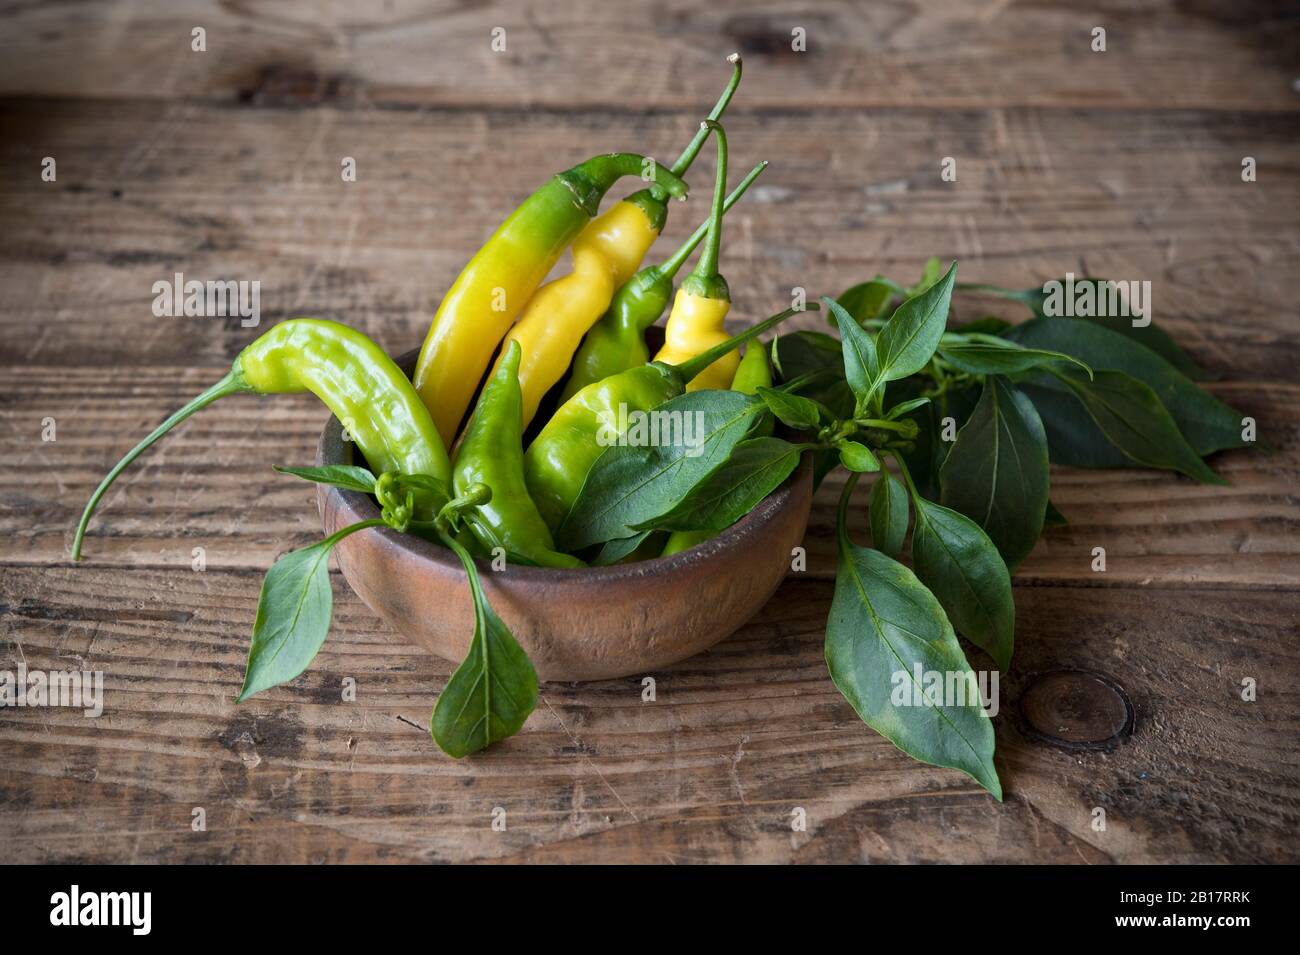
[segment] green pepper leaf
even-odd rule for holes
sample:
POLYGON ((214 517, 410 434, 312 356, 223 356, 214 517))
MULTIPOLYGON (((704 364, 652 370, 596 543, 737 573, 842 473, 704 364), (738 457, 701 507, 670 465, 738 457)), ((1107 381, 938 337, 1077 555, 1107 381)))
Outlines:
POLYGON ((273 466, 274 470, 280 473, 296 476, 308 481, 365 493, 373 493, 376 478, 370 471, 362 467, 347 465, 328 465, 317 467, 295 467, 273 466))
POLYGON ((1097 371, 1092 382, 1073 368, 1052 368, 1052 374, 1069 388, 1082 402, 1088 413, 1101 431, 1114 446, 1136 462, 1148 467, 1175 470, 1206 484, 1224 484, 1228 483, 1206 465, 1180 432, 1175 422, 1154 391, 1144 383, 1120 371, 1097 371))
MULTIPOLYGON (((980 389, 976 382, 966 386, 950 389, 928 403, 899 416, 899 420, 908 419, 918 422, 919 433, 903 451, 903 457, 915 484, 922 494, 937 499, 939 492, 939 470, 951 447, 957 432, 969 417, 977 403, 980 389), (945 423, 946 418, 952 418, 950 430, 945 423)), ((888 384, 885 396, 886 405, 914 395, 924 384, 919 377, 888 384)))
POLYGON ((916 575, 934 593, 956 629, 974 643, 989 653, 1001 670, 1008 669, 1012 655, 1014 634, 1014 605, 1009 572, 993 543, 974 521, 962 514, 924 499, 918 495, 913 498, 917 519, 912 538, 912 559, 916 575))
MULTIPOLYGON (((879 276, 869 281, 855 285, 838 296, 836 300, 858 325, 883 317, 897 293, 905 295, 905 291, 895 284, 879 276)), ((832 312, 828 310, 826 320, 835 326, 839 324, 832 312)))
POLYGON ((680 395, 654 409, 660 422, 680 421, 683 426, 676 429, 677 439, 651 446, 617 445, 606 449, 594 463, 574 504, 555 534, 558 547, 572 553, 590 545, 631 536, 640 526, 672 510, 700 480, 728 458, 746 434, 754 416, 766 410, 763 400, 732 391, 701 390, 680 395))
POLYGON ((244 681, 236 702, 242 702, 257 692, 295 679, 308 667, 327 637, 332 617, 332 592, 328 570, 329 556, 335 544, 350 534, 369 527, 384 526, 384 521, 377 519, 350 525, 314 545, 283 555, 265 574, 259 597, 244 681))
POLYGON ((872 488, 869 503, 870 527, 874 548, 897 560, 902 549, 908 526, 910 512, 907 493, 902 484, 887 471, 882 471, 872 488))
POLYGON ((842 365, 840 341, 825 333, 803 330, 784 333, 773 339, 771 353, 773 364, 783 381, 791 381, 803 375, 829 369, 840 369, 842 365))
MULTIPOLYGON (((1088 316, 1080 319, 1103 327, 1147 348, 1163 358, 1179 372, 1193 380, 1203 380, 1212 377, 1190 359, 1165 331, 1153 322, 1135 328, 1130 316, 1088 316)), ((1037 318, 1047 317, 1045 307, 1047 293, 1040 287, 1023 290, 1010 290, 988 285, 958 285, 959 289, 978 291, 1021 302, 1030 308, 1037 318)), ((1107 280, 1075 277, 1072 281, 1077 296, 1087 285, 1094 302, 1108 300, 1107 280)), ((1064 290, 1067 281, 1060 278, 1059 283, 1064 290)))
POLYGON ((823 296, 822 301, 835 316, 840 327, 842 355, 845 378, 855 398, 855 415, 859 415, 867 408, 879 378, 876 348, 871 336, 860 327, 836 301, 823 296))
POLYGON ((840 457, 840 461, 843 466, 852 471, 861 473, 868 472, 875 472, 880 470, 880 463, 876 456, 869 447, 859 442, 848 440, 842 440, 836 444, 840 457))
POLYGON ((1093 420, 1083 403, 1065 387, 1044 387, 1021 381, 1017 388, 1033 402, 1045 429, 1051 461, 1061 465, 1084 468, 1133 468, 1137 463, 1114 446, 1093 420))
POLYGON ((606 542, 597 554, 590 562, 590 566, 609 566, 617 563, 631 554, 650 536, 653 530, 645 530, 628 537, 606 542))
POLYGON ((443 534, 442 541, 457 554, 466 572, 475 609, 475 632, 466 657, 455 671, 438 699, 431 716, 430 732, 437 745, 451 757, 461 758, 517 733, 537 704, 538 684, 534 667, 507 627, 494 613, 483 592, 474 561, 465 549, 451 537, 443 534))
POLYGON ((979 334, 963 336, 958 335, 944 336, 939 347, 940 356, 960 370, 974 375, 1009 375, 1022 373, 1040 366, 1056 362, 1073 363, 1091 374, 1091 369, 1082 361, 1062 352, 1024 347, 1011 340, 979 334))
POLYGON ((993 760, 995 741, 992 724, 982 706, 975 678, 939 602, 910 570, 878 551, 855 546, 841 535, 838 574, 825 637, 825 657, 833 682, 863 721, 907 754, 926 763, 963 770, 1000 801, 1003 795, 993 760), (962 700, 937 698, 927 693, 928 674, 939 674, 939 680, 963 691, 962 700))
MULTIPOLYGON (((1100 325, 1075 319, 1038 318, 1018 326, 1008 335, 1009 339, 1026 347, 1052 349, 1070 354, 1084 361, 1094 369, 1122 372, 1146 384, 1156 395, 1196 453, 1203 456, 1219 450, 1243 447, 1250 443, 1242 439, 1242 414, 1201 389, 1159 355, 1133 340, 1100 325)), ((1053 382, 1035 379, 1034 384, 1052 388, 1053 382)))
POLYGON ((973 519, 992 539, 1008 568, 1015 568, 1033 548, 1041 535, 1050 487, 1048 444, 1044 427, 1031 401, 1001 376, 989 376, 977 406, 961 430, 940 470, 941 503, 973 519))
POLYGON ((756 391, 768 408, 782 423, 795 430, 813 430, 818 427, 822 417, 822 411, 816 402, 807 398, 760 386, 756 391))
POLYGON ((877 371, 878 380, 872 384, 901 379, 916 373, 925 367, 933 355, 945 330, 957 268, 954 261, 943 278, 903 303, 881 329, 876 341, 877 371))
POLYGON ((682 501, 665 514, 640 525, 644 528, 679 531, 720 531, 729 527, 749 512, 784 482, 797 465, 802 453, 807 447, 771 437, 761 437, 741 442, 727 460, 692 488, 682 501))

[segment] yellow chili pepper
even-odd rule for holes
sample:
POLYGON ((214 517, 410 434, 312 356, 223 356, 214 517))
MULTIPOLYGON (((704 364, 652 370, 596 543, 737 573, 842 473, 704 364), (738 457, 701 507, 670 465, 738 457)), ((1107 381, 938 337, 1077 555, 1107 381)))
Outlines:
MULTIPOLYGON (((573 245, 574 272, 538 289, 505 339, 519 341, 523 353, 518 376, 522 393, 525 428, 532 419, 543 396, 566 374, 584 334, 606 313, 615 292, 632 277, 662 229, 667 215, 666 192, 654 185, 627 198, 586 226, 573 245)), ((677 176, 683 175, 695 158, 712 128, 704 123, 670 170, 677 176)), ((726 108, 740 81, 743 64, 738 53, 727 58, 733 65, 733 76, 709 115, 710 122, 716 120, 726 108)))
MULTIPOLYGON (((614 153, 595 157, 553 177, 520 205, 464 268, 440 304, 418 357, 413 382, 445 443, 450 444, 499 342, 532 294, 562 254, 594 217, 605 192, 623 175, 644 174, 650 164, 643 155, 614 153)), ((677 175, 656 165, 653 174, 666 193, 684 197, 687 188, 677 175)))
POLYGON ((657 237, 658 229, 651 223, 642 207, 625 199, 587 225, 572 246, 574 271, 541 287, 528 302, 521 317, 506 336, 505 344, 516 340, 523 349, 518 378, 523 398, 523 421, 526 428, 544 395, 565 373, 586 331, 606 310, 615 291, 630 278, 657 237))
MULTIPOLYGON (((717 269, 726 182, 727 142, 724 130, 715 122, 705 122, 713 129, 718 149, 718 163, 708 239, 696 267, 679 288, 665 330, 665 344, 654 360, 672 365, 680 364, 729 339, 723 324, 731 304, 728 285, 717 269)), ((738 352, 733 350, 721 357, 689 383, 687 391, 729 388, 740 361, 738 352)))

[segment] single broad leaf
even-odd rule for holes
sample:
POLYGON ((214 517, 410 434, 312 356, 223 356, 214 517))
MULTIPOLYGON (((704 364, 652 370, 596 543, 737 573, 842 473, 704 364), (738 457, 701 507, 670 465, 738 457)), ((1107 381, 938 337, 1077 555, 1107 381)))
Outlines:
POLYGON ((691 489, 682 501, 670 511, 642 525, 643 529, 682 531, 720 531, 729 527, 749 512, 784 482, 797 465, 806 446, 796 445, 774 437, 761 437, 740 442, 727 460, 691 489))
POLYGON ((1208 467, 1180 432, 1174 420, 1151 388, 1126 373, 1115 371, 1097 371, 1093 380, 1069 367, 1053 368, 1051 372, 1079 398, 1098 427, 1115 447, 1138 463, 1148 467, 1175 470, 1206 484, 1227 484, 1225 480, 1208 467))
POLYGON ((997 316, 986 316, 958 327, 955 331, 961 334, 978 334, 999 335, 1013 327, 1011 323, 997 316))
POLYGON ((941 503, 975 520, 994 543, 1008 568, 1014 569, 1030 552, 1041 535, 1050 487, 1048 444, 1044 427, 1031 401, 1001 376, 988 376, 979 402, 960 432, 940 471, 941 503))
POLYGON ((595 557, 590 562, 590 566, 607 566, 615 564, 634 552, 653 531, 646 530, 625 538, 606 542, 595 557))
POLYGON ((859 442, 848 440, 842 440, 836 446, 839 451, 841 464, 851 471, 862 473, 876 472, 880 470, 879 460, 869 447, 859 442))
POLYGON ((955 628, 991 656, 1002 671, 1008 670, 1013 650, 1015 613, 1009 572, 993 543, 974 521, 958 512, 918 497, 912 499, 918 515, 912 537, 912 562, 917 577, 933 592, 955 628))
POLYGON ((960 370, 975 375, 1008 375, 1019 374, 1047 364, 1063 362, 1077 365, 1086 371, 1091 371, 1083 361, 1061 352, 1024 347, 1011 340, 981 334, 965 336, 945 336, 939 347, 940 356, 960 370))
MULTIPOLYGON (((1192 448, 1201 456, 1220 450, 1248 446, 1242 436, 1242 414, 1201 389, 1162 357, 1139 343, 1105 327, 1076 319, 1038 318, 1018 326, 1008 335, 1009 339, 1027 347, 1052 349, 1074 355, 1094 369, 1123 372, 1147 385, 1161 401, 1192 448)), ((1053 382, 1035 378, 1034 384, 1053 388, 1053 382)))
POLYGON ((815 401, 793 394, 789 394, 760 386, 756 392, 772 413, 788 427, 798 430, 813 430, 818 427, 821 417, 821 410, 815 401))
POLYGON ((519 731, 538 701, 538 685, 536 673, 530 660, 506 626, 493 611, 482 590, 474 561, 462 547, 449 537, 443 541, 456 552, 466 571, 475 610, 475 631, 467 654, 442 691, 431 715, 430 732, 437 745, 451 757, 460 758, 482 749, 519 731))
POLYGON ((1093 468, 1133 468, 1137 463, 1114 446, 1093 420, 1084 404, 1068 388, 1038 386, 1023 381, 1018 384, 1018 389, 1032 400, 1045 428, 1052 462, 1070 467, 1093 468))
POLYGON ((1181 374, 1194 381, 1205 381, 1216 377, 1205 370, 1189 357, 1164 330, 1152 322, 1144 326, 1134 326, 1128 317, 1115 318, 1100 316, 1087 316, 1085 320, 1101 326, 1151 350, 1164 359, 1181 374))
MULTIPOLYGON (((1204 380, 1210 376, 1183 351, 1164 330, 1148 320, 1144 326, 1134 326, 1132 316, 1118 314, 1118 299, 1113 299, 1111 289, 1114 283, 1101 279, 1077 278, 1061 279, 1041 287, 1018 291, 1002 289, 992 286, 973 286, 979 290, 1022 302, 1039 318, 1048 317, 1060 318, 1066 315, 1064 298, 1067 287, 1072 287, 1076 304, 1081 296, 1090 297, 1093 306, 1085 311, 1104 311, 1108 314, 1081 316, 1081 320, 1094 323, 1124 336, 1158 354, 1180 372, 1193 380, 1204 380), (1049 317, 1047 305, 1049 294, 1045 288, 1054 284, 1063 298, 1055 304, 1049 317), (1105 304, 1103 308, 1097 309, 1098 302, 1105 304)), ((1074 314, 1080 314, 1080 309, 1072 308, 1074 314)))
POLYGON ((629 444, 612 446, 598 457, 570 511, 556 533, 556 545, 571 553, 591 545, 630 536, 641 526, 672 510, 700 480, 725 461, 744 437, 754 416, 766 410, 761 399, 730 391, 703 390, 680 395, 654 409, 648 421, 661 423, 652 429, 660 440, 645 448, 629 444), (664 430, 672 432, 665 441, 664 430))
POLYGON ((903 485, 888 472, 883 470, 872 488, 869 503, 870 526, 873 546, 891 558, 897 559, 902 549, 908 526, 909 512, 908 495, 903 485))
POLYGON ((777 336, 772 343, 772 361, 782 381, 790 381, 807 374, 830 369, 842 369, 841 345, 837 339, 824 333, 804 330, 790 332, 777 336))
POLYGON ((274 466, 274 471, 299 477, 305 480, 369 494, 373 492, 376 478, 368 469, 350 465, 328 465, 317 467, 294 467, 274 466))
MULTIPOLYGON (((850 316, 859 324, 880 319, 888 309, 899 289, 897 285, 878 277, 869 281, 854 286, 837 297, 837 301, 850 316)), ((832 312, 828 310, 826 320, 834 325, 838 325, 832 312)))
POLYGON ((910 570, 877 550, 861 548, 841 538, 837 579, 825 637, 825 658, 835 686, 867 724, 907 754, 926 763, 963 770, 1000 801, 1001 787, 993 761, 995 740, 991 721, 982 706, 977 683, 940 603, 910 570), (943 684, 951 684, 962 696, 945 699, 943 684), (933 695, 929 674, 938 674, 940 693, 933 695))
POLYGON ((838 303, 824 296, 822 301, 836 318, 840 328, 843 362, 845 378, 855 397, 855 408, 859 412, 866 408, 880 379, 875 345, 870 335, 858 325, 838 303))
POLYGON ((329 556, 335 544, 352 533, 384 524, 381 519, 360 522, 344 528, 314 545, 285 554, 265 574, 259 597, 243 685, 237 699, 237 703, 264 689, 295 679, 307 668, 327 637, 332 617, 332 591, 328 571, 329 556))
POLYGON ((332 591, 328 571, 328 560, 332 542, 323 542, 285 554, 267 571, 262 584, 243 685, 237 699, 239 703, 264 689, 293 680, 303 672, 314 658, 327 637, 332 615, 332 591))
POLYGON ((919 372, 931 359, 945 330, 956 273, 955 261, 942 279, 903 303, 881 329, 876 341, 877 378, 875 382, 898 380, 919 372))
POLYGON ((1044 518, 1044 525, 1054 527, 1065 526, 1069 523, 1064 516, 1049 499, 1044 518))

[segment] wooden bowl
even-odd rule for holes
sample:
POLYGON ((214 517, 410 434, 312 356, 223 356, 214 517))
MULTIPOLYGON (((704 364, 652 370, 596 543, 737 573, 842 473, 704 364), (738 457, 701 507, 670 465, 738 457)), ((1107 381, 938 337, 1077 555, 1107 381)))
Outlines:
MULTIPOLYGON (((740 522, 697 547, 670 556, 624 565, 576 570, 513 566, 495 573, 485 561, 478 562, 483 586, 491 605, 529 655, 541 680, 566 681, 598 680, 644 674, 697 654, 727 637, 753 616, 777 590, 805 533, 812 500, 812 461, 807 455, 787 481, 740 522)), ((473 608, 464 572, 454 554, 439 545, 385 528, 373 528, 348 536, 333 551, 346 580, 362 601, 408 641, 455 662, 463 660, 474 632, 473 608)), ((327 536, 347 525, 380 516, 378 506, 369 495, 318 485, 317 502, 327 536)), ((318 445, 317 464, 351 463, 352 444, 343 441, 340 422, 331 417, 318 445)), ((415 351, 397 360, 409 372, 415 351)))

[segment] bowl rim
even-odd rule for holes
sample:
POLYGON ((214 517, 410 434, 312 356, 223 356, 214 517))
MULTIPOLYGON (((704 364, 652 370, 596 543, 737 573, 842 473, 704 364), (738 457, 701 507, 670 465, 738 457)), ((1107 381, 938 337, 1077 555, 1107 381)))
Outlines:
MULTIPOLYGON (((514 579, 541 583, 576 582, 614 582, 680 570, 709 559, 714 553, 741 546, 791 502, 798 482, 808 481, 811 493, 812 455, 804 451, 794 471, 771 493, 736 523, 705 541, 678 553, 624 564, 570 568, 551 568, 508 562, 509 574, 514 579)), ((327 524, 325 514, 345 512, 359 520, 379 518, 381 510, 369 495, 328 485, 317 485, 322 522, 327 524)), ((415 534, 398 532, 388 527, 374 527, 390 546, 408 551, 416 557, 445 569, 463 570, 459 560, 451 551, 415 534)), ((316 465, 351 463, 350 444, 342 440, 342 425, 332 414, 321 432, 316 455, 316 465)), ((418 349, 396 357, 398 365, 413 363, 418 349)), ((475 557, 476 562, 485 563, 487 558, 475 557)))

